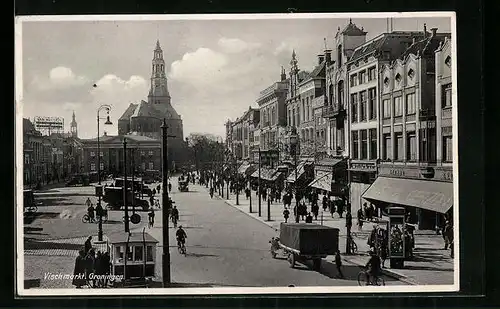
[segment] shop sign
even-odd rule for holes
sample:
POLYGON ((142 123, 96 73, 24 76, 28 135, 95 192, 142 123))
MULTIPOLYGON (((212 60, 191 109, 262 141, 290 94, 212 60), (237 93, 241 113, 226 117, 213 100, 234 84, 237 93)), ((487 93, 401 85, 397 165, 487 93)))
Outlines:
POLYGON ((351 163, 351 169, 361 170, 372 171, 376 171, 376 167, 374 164, 364 163, 351 163))

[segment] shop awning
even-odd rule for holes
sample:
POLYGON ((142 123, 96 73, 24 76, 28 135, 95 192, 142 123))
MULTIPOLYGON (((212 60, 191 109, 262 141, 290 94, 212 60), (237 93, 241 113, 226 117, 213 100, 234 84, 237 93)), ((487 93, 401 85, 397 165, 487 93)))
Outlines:
MULTIPOLYGON (((262 180, 271 180, 272 175, 274 171, 267 168, 261 168, 260 171, 260 175, 262 180)), ((250 177, 259 178, 259 169, 257 168, 251 175, 252 176, 250 177)))
POLYGON ((294 183, 296 178, 299 179, 305 172, 305 165, 310 163, 307 161, 303 161, 299 163, 297 168, 297 172, 296 173, 295 169, 291 169, 286 181, 292 183, 294 183))
POLYGON ((330 172, 319 171, 318 170, 317 175, 313 181, 311 182, 309 186, 322 190, 329 191, 333 190, 332 189, 332 180, 333 174, 330 172))
POLYGON ((274 182, 275 181, 283 174, 283 172, 279 170, 275 170, 272 175, 272 176, 270 180, 274 182))
POLYGON ((444 182, 421 180, 382 177, 378 177, 363 195, 363 198, 368 199, 382 201, 395 204, 411 206, 441 213, 446 213, 453 205, 453 184, 444 182))
POLYGON ((255 171, 255 167, 253 166, 249 163, 243 163, 238 169, 238 173, 245 176, 250 175, 255 171))

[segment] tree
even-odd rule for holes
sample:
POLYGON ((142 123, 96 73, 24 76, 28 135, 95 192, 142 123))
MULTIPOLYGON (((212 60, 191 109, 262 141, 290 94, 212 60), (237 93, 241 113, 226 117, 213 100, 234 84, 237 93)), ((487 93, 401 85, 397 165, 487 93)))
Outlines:
POLYGON ((188 142, 188 146, 190 149, 189 156, 197 167, 201 169, 210 169, 216 167, 217 163, 221 163, 224 159, 224 144, 217 141, 218 137, 212 134, 195 133, 191 133, 187 138, 188 142))

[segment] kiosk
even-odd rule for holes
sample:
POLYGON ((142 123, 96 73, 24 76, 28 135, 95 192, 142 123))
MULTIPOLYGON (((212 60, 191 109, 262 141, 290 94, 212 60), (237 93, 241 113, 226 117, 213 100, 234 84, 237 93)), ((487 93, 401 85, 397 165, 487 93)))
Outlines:
POLYGON ((405 251, 405 241, 404 237, 405 219, 405 207, 390 206, 386 209, 389 216, 389 250, 390 266, 391 268, 400 269, 404 267, 405 251))
POLYGON ((144 231, 138 232, 126 233, 124 232, 108 235, 108 251, 110 252, 111 270, 111 275, 117 278, 122 277, 126 280, 133 279, 144 279, 150 280, 155 277, 156 255, 156 247, 159 241, 144 231))

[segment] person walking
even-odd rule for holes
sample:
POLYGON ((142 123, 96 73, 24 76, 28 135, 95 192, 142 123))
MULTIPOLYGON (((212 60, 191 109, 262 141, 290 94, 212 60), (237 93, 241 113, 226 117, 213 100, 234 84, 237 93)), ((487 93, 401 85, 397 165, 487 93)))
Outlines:
POLYGON ((85 255, 89 252, 92 247, 92 236, 89 236, 85 242, 84 245, 84 250, 85 255))
POLYGON ((341 267, 342 269, 342 261, 341 257, 340 252, 341 251, 337 250, 335 256, 335 263, 338 274, 337 277, 341 279, 345 278, 344 277, 343 273, 341 267))
POLYGON ((73 273, 74 276, 72 281, 72 285, 76 286, 76 288, 80 288, 86 284, 85 275, 85 255, 86 257, 85 249, 81 249, 80 251, 79 249, 79 254, 75 260, 74 272, 73 273))
POLYGON ((327 211, 326 210, 328 206, 328 199, 326 195, 324 194, 322 198, 322 203, 323 211, 327 211))
POLYGON ((285 223, 287 223, 290 213, 288 209, 289 208, 285 208, 283 212, 284 220, 285 218, 285 223))
MULTIPOLYGON (((362 230, 363 224, 363 211, 360 207, 360 209, 358 209, 357 214, 357 220, 358 230, 362 230)), ((363 204, 366 205, 366 204, 367 203, 363 204)))
POLYGON ((149 212, 148 215, 149 222, 149 226, 151 229, 154 225, 154 221, 155 215, 154 209, 155 208, 151 207, 149 212))
POLYGON ((313 223, 313 218, 310 212, 309 212, 306 217, 305 219, 305 223, 313 223))

